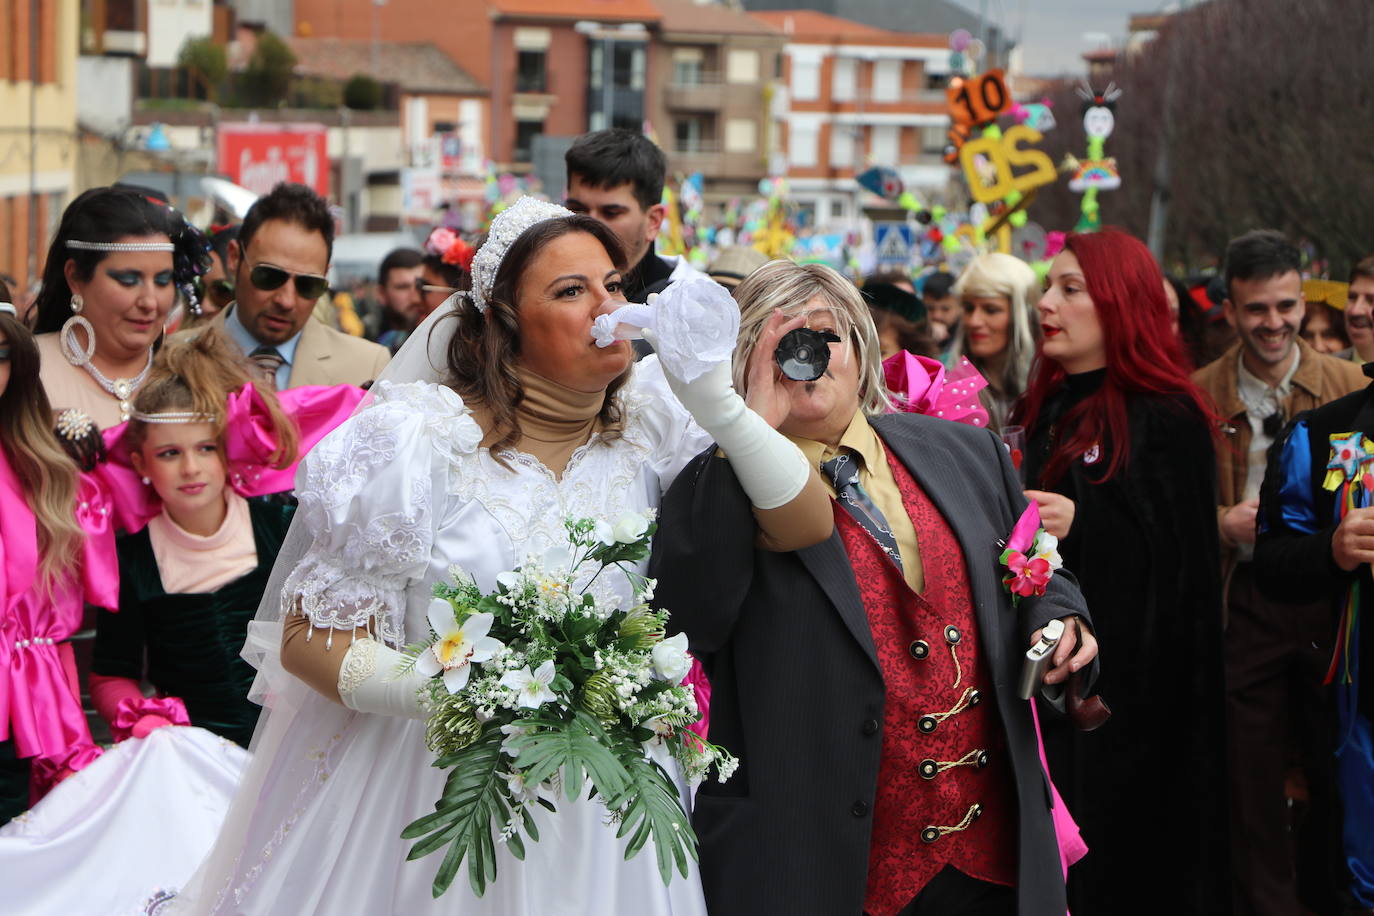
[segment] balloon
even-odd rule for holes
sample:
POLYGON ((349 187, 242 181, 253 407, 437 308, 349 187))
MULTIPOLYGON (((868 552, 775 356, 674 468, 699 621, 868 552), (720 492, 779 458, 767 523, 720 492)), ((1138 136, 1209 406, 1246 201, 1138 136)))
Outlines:
POLYGON ((973 39, 971 33, 965 29, 961 28, 955 30, 950 34, 949 45, 954 51, 962 51, 968 48, 973 39))

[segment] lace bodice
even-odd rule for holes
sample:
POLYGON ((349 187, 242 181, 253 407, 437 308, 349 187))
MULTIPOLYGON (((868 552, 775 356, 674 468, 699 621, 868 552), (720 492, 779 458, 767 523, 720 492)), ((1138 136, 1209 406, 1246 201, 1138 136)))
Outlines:
MULTIPOLYGON (((607 441, 596 435, 574 453, 560 480, 531 455, 507 451, 505 468, 480 443, 482 432, 461 399, 452 389, 429 383, 377 384, 374 401, 321 442, 304 460, 299 481, 300 517, 314 541, 283 587, 283 602, 299 604, 316 626, 348 630, 371 624, 384 641, 398 646, 426 635, 424 616, 434 582, 449 576, 452 565, 472 574, 483 591, 494 588, 497 574, 519 565, 527 556, 564 543, 563 520, 569 516, 614 519, 623 513, 655 507, 679 470, 710 442, 670 393, 653 357, 636 365, 634 377, 620 392, 626 420, 621 437, 607 441)), ((630 598, 624 578, 613 577, 608 586, 630 598)))

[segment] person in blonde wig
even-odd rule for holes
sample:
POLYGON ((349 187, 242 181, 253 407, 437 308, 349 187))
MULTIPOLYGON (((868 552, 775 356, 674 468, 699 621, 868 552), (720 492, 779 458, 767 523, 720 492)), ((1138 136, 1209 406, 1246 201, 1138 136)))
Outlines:
POLYGON ((990 416, 990 428, 997 430, 1003 426, 1012 405, 1025 389, 1038 342, 1037 321, 1033 312, 1041 290, 1038 278, 1029 265, 1014 256, 994 252, 977 256, 962 272, 952 290, 963 306, 963 316, 951 347, 951 361, 956 362, 965 355, 989 382, 979 395, 990 416))
POLYGON ((891 409, 891 401, 883 377, 879 340, 869 309, 855 285, 828 266, 817 264, 799 264, 784 260, 774 260, 757 269, 736 288, 735 295, 741 309, 740 332, 734 355, 734 383, 737 391, 747 391, 745 372, 751 356, 771 316, 778 310, 789 318, 805 315, 807 328, 834 331, 843 341, 832 345, 832 357, 840 359, 849 358, 843 342, 850 341, 859 366, 859 399, 862 410, 869 415, 884 413, 891 409))
POLYGON ((1071 670, 1092 676, 1096 649, 1082 599, 1069 573, 1057 572, 1042 595, 1011 604, 995 544, 1008 536, 1027 504, 1005 448, 984 429, 915 413, 886 413, 877 330, 856 288, 829 267, 774 261, 753 272, 735 292, 742 311, 733 382, 751 408, 794 443, 825 483, 832 534, 802 549, 781 548, 759 526, 727 444, 705 449, 678 475, 663 499, 650 572, 656 579, 655 600, 673 612, 669 628, 683 632, 712 682, 710 739, 740 755, 743 780, 699 785, 693 810, 705 902, 712 916, 751 916, 758 913, 977 914, 1063 916, 1065 892, 1031 711, 1014 689, 1026 647, 1052 619, 1066 627, 1043 691, 1052 704, 1071 670), (811 382, 755 371, 779 336, 802 324, 836 334, 827 371, 811 382))

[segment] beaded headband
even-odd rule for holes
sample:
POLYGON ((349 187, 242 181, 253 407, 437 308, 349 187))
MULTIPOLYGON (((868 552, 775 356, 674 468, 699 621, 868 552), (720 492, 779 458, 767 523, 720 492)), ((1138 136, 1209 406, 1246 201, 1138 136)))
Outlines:
POLYGON ((146 423, 153 424, 198 423, 212 423, 215 418, 209 415, 191 411, 175 412, 166 412, 149 414, 135 411, 132 415, 133 419, 146 423))
POLYGON ((76 240, 68 240, 65 244, 67 248, 81 250, 111 252, 159 251, 174 252, 176 247, 170 242, 147 242, 135 243, 91 242, 76 240))
POLYGON ((559 205, 529 197, 522 197, 511 206, 497 215, 493 221, 487 239, 472 258, 471 266, 472 288, 470 294, 474 305, 481 314, 487 310, 496 275, 509 248, 526 230, 543 221, 574 215, 571 211, 559 205))
POLYGON ((17 318, 18 316, 17 310, 14 304, 7 302, 0 302, 0 313, 8 314, 17 318))

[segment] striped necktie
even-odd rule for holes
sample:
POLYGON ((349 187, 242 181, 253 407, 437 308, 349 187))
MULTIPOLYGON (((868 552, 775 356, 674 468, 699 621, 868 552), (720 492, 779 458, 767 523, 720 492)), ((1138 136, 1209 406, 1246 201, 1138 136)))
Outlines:
POLYGON ((261 378, 269 384, 275 390, 277 386, 277 371, 285 362, 284 358, 275 347, 260 346, 250 354, 250 359, 256 364, 261 378))
POLYGON ((903 568, 899 550, 887 520, 863 488, 859 481, 859 473, 862 463, 859 454, 847 451, 843 451, 819 466, 832 483, 839 502, 849 513, 875 540, 900 572, 903 568))

